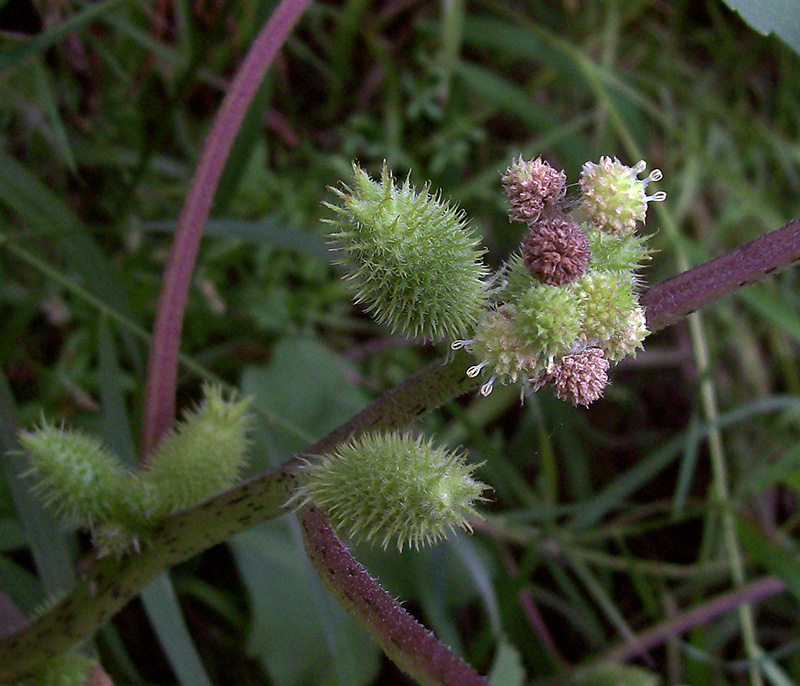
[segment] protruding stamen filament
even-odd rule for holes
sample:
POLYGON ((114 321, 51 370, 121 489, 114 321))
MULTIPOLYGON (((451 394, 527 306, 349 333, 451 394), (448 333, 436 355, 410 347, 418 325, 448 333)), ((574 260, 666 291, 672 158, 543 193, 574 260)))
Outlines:
POLYGON ((645 201, 652 202, 659 202, 664 201, 667 197, 667 193, 664 191, 658 191, 652 196, 648 196, 645 201))
POLYGON ((648 177, 644 180, 646 184, 647 183, 654 181, 656 182, 661 180, 663 177, 663 172, 659 169, 655 169, 650 172, 648 177))
POLYGON ((461 350, 459 349, 467 348, 472 345, 472 339, 467 340, 454 340, 450 346, 452 350, 461 350))
POLYGON ((482 369, 486 366, 486 362, 482 362, 473 366, 468 369, 466 373, 469 378, 474 378, 479 375, 482 369))
POLYGON ((494 375, 490 380, 481 386, 480 390, 481 396, 488 397, 491 393, 493 389, 493 384, 495 380, 494 375))

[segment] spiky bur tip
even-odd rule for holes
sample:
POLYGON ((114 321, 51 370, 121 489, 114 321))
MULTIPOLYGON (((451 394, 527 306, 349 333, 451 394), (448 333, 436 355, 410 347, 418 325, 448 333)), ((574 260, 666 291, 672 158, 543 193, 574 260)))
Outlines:
POLYGON ((398 185, 385 164, 379 181, 375 181, 355 163, 353 188, 333 189, 339 204, 324 203, 336 216, 325 221, 335 227, 330 237, 341 253, 339 261, 346 269, 346 278, 355 289, 356 299, 379 322, 404 335, 442 340, 463 337, 474 324, 486 304, 485 276, 489 273, 481 258, 485 251, 473 236, 463 211, 453 208, 437 194, 431 194, 428 184, 418 192, 408 179, 398 185))
POLYGON ((559 211, 544 217, 537 223, 530 225, 522 245, 522 256, 526 266, 533 277, 542 283, 555 286, 561 286, 575 280, 585 273, 591 256, 588 239, 579 225, 564 213, 559 211))
POLYGON ((646 245, 647 237, 635 233, 627 234, 612 234, 602 231, 590 226, 586 232, 591 254, 591 264, 593 269, 600 271, 637 273, 650 258, 651 252, 646 245))
POLYGON ((95 438, 74 430, 57 427, 44 421, 38 429, 20 433, 20 441, 31 462, 31 468, 25 475, 37 479, 33 489, 36 495, 59 515, 70 520, 91 525, 109 518, 116 513, 126 474, 116 458, 95 438))
POLYGON ((583 198, 583 206, 593 224, 597 229, 613 234, 627 234, 635 232, 638 223, 645 221, 648 202, 665 200, 667 194, 661 191, 651 196, 646 195, 646 187, 652 181, 659 181, 662 177, 660 170, 653 170, 647 178, 639 180, 638 175, 645 170, 646 163, 642 160, 633 167, 629 167, 621 163, 618 159, 604 156, 600 158, 599 163, 586 162, 583 167, 580 182, 583 198))
POLYGON ((416 548, 439 541, 456 529, 471 530, 468 518, 480 516, 473 505, 485 499, 482 494, 488 487, 472 476, 478 465, 470 465, 461 453, 434 446, 432 440, 399 433, 377 433, 364 435, 341 446, 333 453, 309 462, 304 469, 303 484, 291 501, 299 508, 311 501, 324 509, 339 532, 354 539, 380 543, 385 548, 393 542, 401 551, 406 547, 416 548))
POLYGON ((205 399, 195 408, 187 412, 183 419, 150 456, 145 470, 141 475, 142 486, 150 501, 147 510, 148 519, 156 521, 173 512, 180 510, 235 484, 245 464, 249 441, 247 435, 252 420, 247 411, 250 399, 239 400, 226 399, 219 387, 205 386, 205 399))
POLYGON ((540 157, 526 162, 521 156, 508 167, 502 178, 502 182, 509 202, 509 220, 516 222, 530 223, 537 221, 542 214, 555 207, 564 196, 566 176, 564 172, 556 169, 540 157))

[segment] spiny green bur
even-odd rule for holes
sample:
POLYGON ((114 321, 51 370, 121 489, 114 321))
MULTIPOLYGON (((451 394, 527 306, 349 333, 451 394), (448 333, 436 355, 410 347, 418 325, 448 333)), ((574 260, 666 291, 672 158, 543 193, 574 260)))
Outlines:
POLYGON ((484 252, 468 227, 464 212, 452 208, 437 194, 430 194, 428 184, 418 193, 408 179, 399 187, 387 167, 383 165, 380 181, 374 181, 355 163, 353 188, 331 189, 339 198, 339 205, 323 203, 338 216, 326 221, 338 229, 330 236, 343 254, 339 261, 347 270, 346 279, 352 283, 356 292, 356 301, 363 304, 379 323, 386 323, 395 331, 405 335, 429 337, 435 340, 450 339, 465 335, 474 324, 486 304, 484 278, 488 272, 481 259, 484 252))
POLYGON ((479 516, 473 504, 486 499, 481 495, 487 487, 471 475, 477 466, 468 464, 462 454, 433 446, 432 440, 398 433, 366 434, 339 447, 335 452, 307 465, 303 478, 304 484, 294 498, 299 508, 311 501, 323 508, 339 531, 357 540, 378 541, 385 548, 392 542, 401 550, 408 545, 418 548, 422 545, 436 542, 458 528, 470 530, 467 517, 479 516))
POLYGON ((116 457, 101 445, 100 440, 79 432, 62 428, 44 422, 37 430, 20 433, 20 441, 31 460, 31 467, 26 475, 34 477, 37 482, 33 489, 36 495, 60 516, 72 522, 94 524, 110 519, 118 514, 118 503, 128 476, 116 457))
POLYGON ((148 461, 142 480, 151 502, 147 512, 149 518, 158 520, 171 513, 180 510, 233 485, 237 480, 245 463, 248 445, 247 432, 250 422, 246 413, 250 399, 237 402, 227 402, 223 398, 220 390, 208 387, 204 401, 196 409, 187 413, 181 423, 163 440, 148 461))
POLYGON ((188 412, 179 426, 165 438, 151 457, 145 470, 131 473, 123 469, 117 457, 103 447, 96 438, 45 423, 38 429, 20 434, 22 445, 30 457, 32 466, 28 474, 38 480, 33 490, 62 517, 90 526, 100 554, 123 555, 147 539, 148 532, 166 516, 233 485, 237 480, 245 460, 249 419, 246 413, 249 401, 226 401, 219 389, 207 387, 205 400, 193 411, 188 412))

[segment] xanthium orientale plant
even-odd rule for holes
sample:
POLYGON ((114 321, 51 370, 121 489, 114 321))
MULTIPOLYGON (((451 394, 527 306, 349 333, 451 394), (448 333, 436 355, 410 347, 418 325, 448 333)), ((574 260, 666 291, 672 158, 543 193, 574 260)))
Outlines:
MULTIPOLYGON (((452 207, 427 186, 418 192, 408 180, 398 185, 385 164, 377 181, 355 164, 353 186, 334 190, 339 204, 324 203, 334 213, 331 238, 359 301, 374 317, 402 334, 451 341, 452 349, 468 349, 478 361, 464 371, 467 377, 488 376, 479 391, 488 396, 495 383, 519 383, 529 392, 550 385, 559 399, 586 406, 599 398, 608 382, 609 365, 637 351, 648 332, 637 296, 638 269, 649 254, 637 226, 644 222, 648 202, 665 198, 664 192, 647 195, 647 184, 662 177, 657 170, 640 180, 645 162, 630 167, 604 156, 583 166, 578 199, 567 196, 565 175, 541 159, 515 161, 501 178, 510 204, 509 219, 528 225, 519 251, 493 276, 481 260, 485 251, 472 233, 464 213, 452 207)), ((122 555, 147 542, 149 532, 166 517, 236 483, 247 450, 247 401, 226 401, 218 389, 208 387, 204 402, 162 441, 143 469, 132 474, 94 438, 46 424, 20 437, 31 459, 36 492, 62 516, 88 525, 100 554, 122 555)), ((307 460, 299 473, 299 486, 287 502, 298 508, 312 502, 326 510, 338 530, 352 538, 415 547, 437 541, 455 529, 467 529, 487 487, 475 478, 463 454, 435 447, 429 440, 389 431, 359 436, 330 453, 307 460)))
MULTIPOLYGON (((638 295, 638 269, 649 256, 644 237, 637 234, 650 202, 664 199, 664 192, 647 195, 647 184, 662 177, 656 169, 643 179, 644 161, 630 168, 613 158, 584 164, 577 198, 567 194, 566 176, 541 159, 515 161, 501 178, 510 204, 509 219, 528 225, 519 250, 493 275, 482 261, 485 250, 474 236, 464 212, 453 208, 427 185, 418 192, 408 179, 399 185, 385 164, 377 181, 355 163, 353 183, 334 190, 338 202, 324 204, 333 212, 331 240, 359 301, 376 319, 402 334, 430 338, 470 352, 477 362, 463 370, 466 378, 485 377, 479 391, 487 396, 496 384, 520 383, 527 393, 549 385, 560 399, 585 406, 600 398, 608 381, 609 366, 639 349, 648 333, 638 295)), ((227 400, 217 388, 207 387, 204 401, 164 438, 140 471, 130 472, 94 438, 48 424, 21 435, 38 495, 64 517, 89 526, 99 555, 117 559, 144 554, 160 527, 173 515, 236 484, 248 449, 248 402, 227 400)), ((403 548, 435 543, 457 529, 468 529, 488 488, 473 476, 478 465, 470 465, 463 453, 434 446, 433 440, 397 431, 358 432, 349 440, 301 460, 272 485, 280 498, 271 517, 292 506, 299 513, 317 506, 327 513, 336 531, 349 537, 403 548)), ((86 673, 92 663, 66 653, 44 660, 26 683, 45 683, 53 674, 86 673)), ((383 640, 384 649, 413 675, 417 667, 383 640)), ((241 529, 250 519, 239 516, 229 530, 241 529)), ((347 596, 329 579, 329 586, 340 599, 347 596)))
MULTIPOLYGON (((644 161, 631 168, 612 158, 583 165, 579 199, 566 196, 566 175, 540 159, 513 162, 502 179, 510 205, 509 219, 528 225, 520 250, 491 278, 481 258, 485 251, 473 236, 464 213, 451 207, 426 186, 418 193, 408 179, 398 185, 385 163, 377 182, 355 163, 353 185, 334 190, 339 204, 325 203, 335 216, 326 220, 334 229, 331 236, 356 298, 378 321, 403 334, 451 341, 452 349, 467 348, 479 361, 465 370, 467 376, 489 375, 479 391, 488 396, 495 383, 521 383, 525 391, 551 386, 557 397, 577 405, 589 405, 604 393, 610 364, 635 353, 648 333, 637 293, 639 267, 648 256, 644 238, 636 233, 650 201, 664 200, 665 193, 646 194, 648 184, 662 177, 657 169, 643 180, 644 161)), ((472 477, 473 469, 462 456, 434 447, 432 442, 398 433, 373 433, 355 439, 320 459, 306 462, 302 483, 292 501, 299 506, 313 502, 324 509, 338 531, 352 538, 415 547, 439 540, 456 528, 469 529, 469 520, 487 487, 472 477)))

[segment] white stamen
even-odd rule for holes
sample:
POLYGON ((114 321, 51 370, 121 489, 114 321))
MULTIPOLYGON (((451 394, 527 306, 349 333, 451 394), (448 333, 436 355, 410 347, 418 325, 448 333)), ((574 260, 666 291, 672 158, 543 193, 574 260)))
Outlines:
POLYGON ((488 397, 491 393, 493 389, 493 385, 495 378, 494 376, 487 382, 481 386, 480 390, 481 396, 488 397))
POLYGON ((486 365, 486 362, 482 362, 469 368, 466 373, 469 378, 475 378, 481 371, 486 365))
POLYGON ((648 183, 652 181, 660 181, 663 177, 663 172, 659 169, 653 169, 650 173, 646 179, 644 179, 644 183, 648 183))

